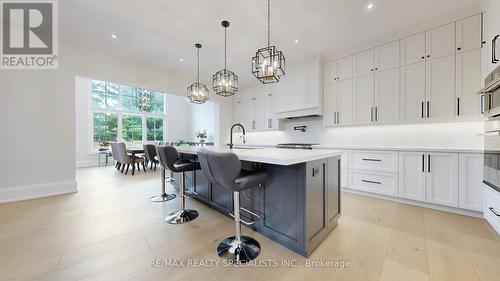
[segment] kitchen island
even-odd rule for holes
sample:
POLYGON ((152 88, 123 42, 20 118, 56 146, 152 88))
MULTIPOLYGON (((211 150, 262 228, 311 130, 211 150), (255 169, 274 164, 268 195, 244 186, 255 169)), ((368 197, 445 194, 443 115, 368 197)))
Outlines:
MULTIPOLYGON (((273 179, 265 187, 255 187, 241 192, 240 204, 242 208, 259 215, 261 219, 257 220, 252 216, 243 216, 248 212, 242 212, 242 219, 256 222, 249 227, 278 243, 303 256, 308 257, 320 244, 336 226, 341 212, 340 179, 340 166, 341 152, 334 150, 300 150, 268 148, 250 149, 242 148, 186 147, 176 147, 182 159, 196 160, 196 154, 201 149, 208 149, 218 151, 232 151, 242 160, 242 169, 264 171, 272 175, 273 179)), ((232 192, 208 180, 201 171, 186 172, 186 188, 191 188, 199 195, 195 199, 227 216, 233 211, 232 192)), ((174 188, 179 189, 179 173, 174 174, 174 188)))

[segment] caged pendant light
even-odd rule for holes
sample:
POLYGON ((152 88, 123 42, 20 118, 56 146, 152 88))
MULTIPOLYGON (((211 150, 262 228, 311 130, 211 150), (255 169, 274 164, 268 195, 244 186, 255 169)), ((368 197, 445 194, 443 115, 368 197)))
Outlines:
POLYGON ((213 89, 215 93, 222 96, 227 97, 235 95, 238 89, 238 79, 237 75, 233 72, 227 69, 227 28, 230 25, 228 21, 222 21, 221 25, 224 27, 224 68, 213 75, 213 89))
POLYGON ((257 51, 255 57, 252 58, 252 72, 256 78, 260 80, 264 84, 279 82, 281 76, 285 75, 284 68, 285 70, 285 58, 282 52, 276 49, 276 47, 270 45, 270 0, 266 0, 268 1, 267 11, 268 37, 268 42, 267 47, 262 48, 257 51))
POLYGON ((149 90, 144 89, 140 89, 139 92, 138 101, 138 105, 141 111, 145 111, 146 112, 150 110, 151 108, 151 95, 149 90))
POLYGON ((205 103, 208 99, 209 91, 206 85, 200 83, 199 80, 200 69, 199 64, 199 52, 202 47, 202 45, 196 42, 195 46, 197 49, 197 78, 196 82, 191 85, 187 88, 187 98, 193 103, 197 104, 201 104, 205 103))

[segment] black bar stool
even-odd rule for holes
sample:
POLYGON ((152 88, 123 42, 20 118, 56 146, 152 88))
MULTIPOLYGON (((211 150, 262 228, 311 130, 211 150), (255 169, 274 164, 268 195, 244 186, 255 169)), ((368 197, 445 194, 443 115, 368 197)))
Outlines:
POLYGON ((240 192, 247 189, 258 186, 262 187, 265 183, 271 179, 270 175, 264 172, 249 172, 241 170, 241 163, 237 155, 231 152, 216 152, 208 150, 203 150, 198 152, 198 158, 204 174, 213 182, 218 184, 223 187, 233 191, 234 205, 234 218, 236 231, 236 235, 226 238, 218 245, 217 250, 218 256, 226 260, 231 260, 237 263, 244 263, 254 259, 260 254, 260 244, 253 238, 246 236, 241 236, 240 199, 240 192))
MULTIPOLYGON (((201 169, 199 163, 188 160, 180 160, 178 154, 177 150, 173 147, 169 146, 158 146, 157 149, 159 161, 163 168, 163 172, 167 169, 175 173, 181 173, 180 182, 179 194, 180 200, 180 210, 170 214, 165 219, 168 223, 173 224, 180 224, 188 222, 197 218, 199 214, 196 210, 188 209, 185 208, 186 204, 185 203, 185 172, 193 171, 201 169)), ((165 178, 163 173, 162 177, 165 178)))

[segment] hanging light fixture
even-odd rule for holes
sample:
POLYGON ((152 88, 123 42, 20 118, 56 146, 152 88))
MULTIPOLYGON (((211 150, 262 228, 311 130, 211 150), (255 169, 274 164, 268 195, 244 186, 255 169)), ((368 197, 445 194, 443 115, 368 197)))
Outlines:
POLYGON ((238 77, 231 71, 227 69, 227 28, 230 25, 228 21, 222 21, 221 25, 224 27, 224 33, 225 37, 224 46, 224 69, 219 71, 213 75, 213 88, 216 94, 226 97, 235 95, 238 89, 238 77))
POLYGON ((201 104, 205 103, 208 99, 209 90, 208 89, 206 85, 200 83, 199 80, 200 69, 199 64, 199 51, 202 47, 202 45, 196 42, 195 46, 197 49, 197 78, 196 82, 191 85, 187 88, 187 97, 192 103, 201 104))
POLYGON ((267 47, 262 48, 257 51, 255 56, 252 60, 252 72, 256 78, 260 80, 264 84, 279 82, 281 76, 285 75, 284 68, 285 70, 285 58, 282 52, 276 49, 276 47, 270 45, 270 0, 268 0, 267 14, 268 32, 268 42, 267 47))
POLYGON ((149 90, 143 89, 138 89, 139 96, 138 97, 138 105, 140 110, 143 111, 149 111, 151 107, 151 95, 149 90))

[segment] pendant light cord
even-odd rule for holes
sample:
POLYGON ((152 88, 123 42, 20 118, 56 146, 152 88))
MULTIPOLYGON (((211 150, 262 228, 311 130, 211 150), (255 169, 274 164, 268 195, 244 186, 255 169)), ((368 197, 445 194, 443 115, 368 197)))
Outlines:
POLYGON ((224 52, 224 70, 226 73, 227 65, 227 27, 225 27, 225 36, 224 47, 225 45, 224 52))
POLYGON ((268 48, 270 45, 270 0, 268 0, 268 11, 267 15, 268 19, 268 48))
POLYGON ((197 78, 198 88, 199 86, 199 75, 200 71, 199 62, 199 48, 197 48, 197 78))

